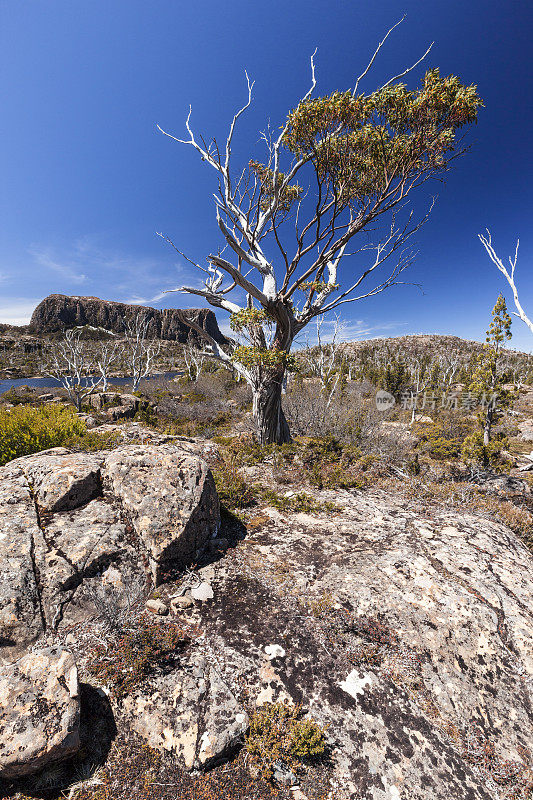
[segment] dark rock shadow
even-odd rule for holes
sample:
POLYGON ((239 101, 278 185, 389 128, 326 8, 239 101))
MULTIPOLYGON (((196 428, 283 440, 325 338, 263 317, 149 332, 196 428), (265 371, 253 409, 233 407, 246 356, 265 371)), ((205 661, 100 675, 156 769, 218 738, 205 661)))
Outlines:
POLYGON ((247 529, 243 522, 235 515, 221 504, 221 525, 216 538, 208 542, 200 560, 199 566, 205 566, 209 564, 213 564, 223 559, 228 549, 233 549, 246 538, 247 533, 247 529), (221 547, 216 545, 218 540, 226 540, 227 546, 221 547))

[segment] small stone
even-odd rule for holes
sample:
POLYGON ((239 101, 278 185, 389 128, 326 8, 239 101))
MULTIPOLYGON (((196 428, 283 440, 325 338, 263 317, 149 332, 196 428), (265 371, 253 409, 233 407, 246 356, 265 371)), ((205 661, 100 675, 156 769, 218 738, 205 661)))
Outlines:
POLYGON ((209 583, 203 581, 198 586, 191 588, 191 597, 195 600, 202 602, 206 602, 214 597, 213 589, 209 583))
POLYGON ((146 609, 152 612, 161 616, 167 615, 169 611, 168 607, 161 600, 155 599, 149 599, 145 605, 146 609))
POLYGON ((280 762, 275 762, 273 765, 273 779, 280 785, 290 787, 298 784, 298 780, 296 776, 292 771, 288 769, 280 762))
POLYGON ((265 647, 264 650, 268 657, 271 661, 277 658, 282 658, 285 656, 286 652, 282 646, 276 644, 272 644, 265 647))
POLYGON ((175 613, 181 610, 186 609, 192 607, 194 603, 191 597, 187 596, 181 596, 179 597, 172 598, 170 605, 173 612, 175 613))
POLYGON ((65 638, 65 643, 68 645, 73 645, 77 643, 77 639, 75 635, 73 633, 69 633, 65 638))

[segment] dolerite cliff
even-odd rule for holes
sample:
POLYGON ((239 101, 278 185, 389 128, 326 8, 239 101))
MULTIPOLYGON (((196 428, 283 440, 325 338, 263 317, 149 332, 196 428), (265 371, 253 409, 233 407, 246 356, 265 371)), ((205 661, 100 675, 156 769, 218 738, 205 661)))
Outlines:
POLYGON ((196 339, 198 335, 179 318, 183 315, 199 325, 219 343, 225 343, 226 339, 220 331, 214 313, 208 309, 190 309, 181 311, 174 309, 158 309, 104 300, 94 297, 68 296, 57 294, 46 297, 36 308, 30 322, 30 334, 52 334, 74 327, 87 325, 101 328, 118 333, 124 333, 124 322, 141 313, 146 314, 150 320, 149 335, 162 339, 185 343, 190 335, 196 339))

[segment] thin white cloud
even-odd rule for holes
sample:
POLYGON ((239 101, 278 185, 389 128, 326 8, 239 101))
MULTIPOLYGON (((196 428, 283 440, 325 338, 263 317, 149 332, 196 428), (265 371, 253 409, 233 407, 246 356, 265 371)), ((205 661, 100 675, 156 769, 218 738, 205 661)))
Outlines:
POLYGON ((79 284, 83 283, 87 280, 87 276, 81 271, 79 266, 71 258, 57 259, 49 249, 36 246, 30 246, 29 251, 35 260, 37 264, 56 273, 71 283, 79 284))
MULTIPOLYGON (((379 338, 387 335, 387 332, 395 331, 406 326, 409 323, 403 322, 392 322, 377 324, 370 324, 363 320, 343 320, 341 317, 339 331, 337 336, 337 340, 347 342, 372 338, 379 338)), ((302 332, 297 343, 297 346, 313 345, 317 343, 316 326, 315 322, 311 322, 302 332)), ((324 320, 321 331, 321 339, 324 344, 328 343, 332 340, 334 333, 335 320, 333 316, 324 320)))
POLYGON ((32 314, 41 299, 27 299, 19 298, 8 301, 4 300, 4 305, 0 306, 0 323, 15 325, 24 325, 29 323, 32 314))
POLYGON ((40 244, 33 244, 28 250, 38 265, 64 279, 59 289, 66 294, 79 291, 78 286, 84 284, 86 294, 95 294, 105 299, 140 304, 157 303, 166 296, 165 289, 176 285, 176 276, 181 273, 180 281, 185 273, 180 263, 169 263, 165 251, 160 258, 141 257, 112 248, 102 247, 93 237, 83 236, 62 247, 52 247, 40 244))

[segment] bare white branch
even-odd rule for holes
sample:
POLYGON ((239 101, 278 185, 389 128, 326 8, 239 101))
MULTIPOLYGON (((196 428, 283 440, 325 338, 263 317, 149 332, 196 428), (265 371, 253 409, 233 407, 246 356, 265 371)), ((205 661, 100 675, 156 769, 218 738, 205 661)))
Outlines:
POLYGON ((527 326, 533 334, 533 323, 524 310, 520 302, 518 291, 515 281, 514 276, 517 263, 519 244, 519 238, 517 241, 515 250, 514 259, 509 257, 510 272, 506 267, 502 260, 498 257, 492 244, 491 234, 487 228, 487 237, 482 234, 477 234, 491 260, 506 279, 512 291, 515 305, 517 312, 511 312, 516 316, 520 318, 527 326))
POLYGON ((356 97, 356 95, 360 81, 367 75, 373 64, 379 52, 389 36, 394 30, 397 27, 404 21, 406 15, 404 14, 401 19, 390 28, 384 37, 379 43, 373 55, 365 69, 357 79, 354 88, 352 95, 356 97))

